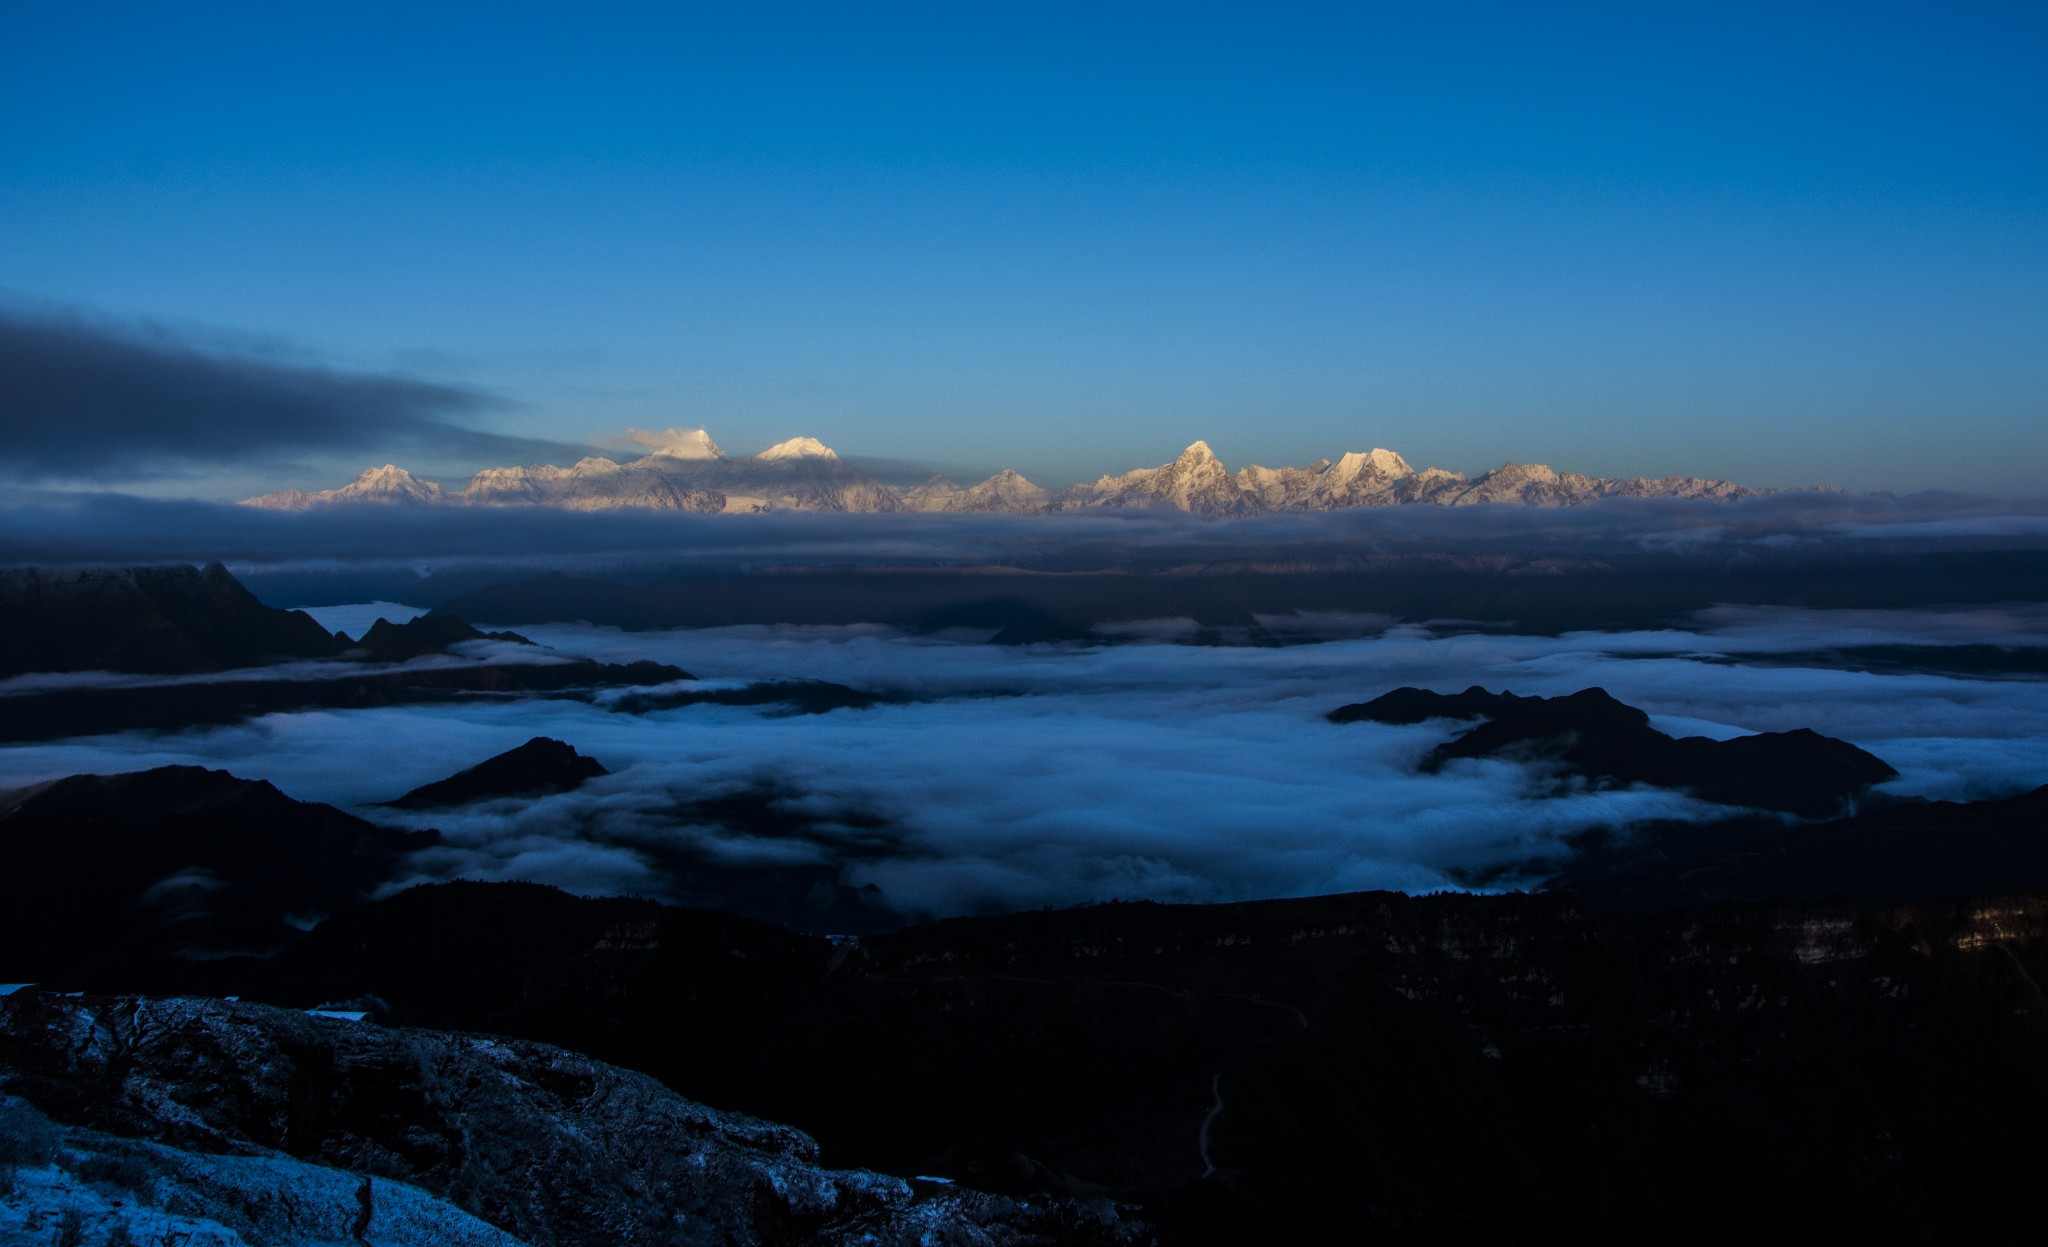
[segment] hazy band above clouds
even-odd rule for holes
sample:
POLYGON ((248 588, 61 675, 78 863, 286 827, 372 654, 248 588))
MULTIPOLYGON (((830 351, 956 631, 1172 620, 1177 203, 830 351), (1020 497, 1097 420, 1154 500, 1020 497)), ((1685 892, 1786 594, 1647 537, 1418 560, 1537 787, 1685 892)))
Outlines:
POLYGON ((0 507, 0 565, 39 565, 225 561, 239 570, 311 562, 445 567, 471 561, 545 567, 657 561, 665 565, 996 563, 1071 569, 1194 562, 1305 560, 1385 553, 1504 551, 1522 555, 1751 549, 1795 553, 1832 543, 1866 552, 1885 540, 1921 548, 2048 549, 2048 498, 2010 499, 1931 493, 1901 497, 1808 491, 1726 502, 1667 499, 1614 499, 1572 508, 1399 506, 1212 520, 1161 510, 1105 510, 1044 516, 807 513, 724 516, 622 509, 584 513, 537 506, 416 507, 365 504, 286 513, 200 501, 147 499, 123 494, 17 490, 0 507))

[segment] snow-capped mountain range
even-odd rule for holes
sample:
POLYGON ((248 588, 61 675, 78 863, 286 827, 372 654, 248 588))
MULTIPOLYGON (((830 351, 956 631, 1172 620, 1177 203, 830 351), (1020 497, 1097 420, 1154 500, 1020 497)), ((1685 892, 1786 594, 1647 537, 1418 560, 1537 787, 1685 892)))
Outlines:
POLYGON ((814 438, 796 437, 749 457, 728 457, 703 430, 672 430, 646 439, 651 452, 626 463, 590 456, 569 467, 542 465, 485 469, 460 490, 447 490, 391 464, 371 469, 343 487, 317 491, 289 490, 246 499, 246 506, 295 511, 341 504, 544 506, 586 511, 626 507, 679 511, 742 513, 781 510, 864 512, 1050 513, 1102 508, 1169 508, 1216 517, 1410 504, 1568 506, 1608 497, 1668 497, 1731 500, 1766 492, 1725 481, 1692 477, 1602 478, 1512 462, 1473 478, 1434 467, 1416 470, 1394 451, 1353 452, 1298 468, 1247 466, 1232 474, 1201 440, 1168 463, 1050 492, 1008 469, 966 488, 938 475, 912 488, 891 487, 866 476, 814 438))

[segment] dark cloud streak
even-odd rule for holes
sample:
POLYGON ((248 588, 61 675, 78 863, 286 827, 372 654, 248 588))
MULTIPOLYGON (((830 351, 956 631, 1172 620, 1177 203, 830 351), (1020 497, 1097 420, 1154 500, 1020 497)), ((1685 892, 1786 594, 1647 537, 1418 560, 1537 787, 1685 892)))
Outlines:
POLYGON ((278 462, 297 455, 357 452, 379 456, 408 452, 489 462, 528 461, 576 453, 577 447, 489 432, 466 422, 503 403, 481 392, 401 376, 347 371, 199 348, 166 335, 137 333, 74 316, 36 314, 0 306, 0 475, 20 480, 120 481, 149 479, 226 466, 278 462))

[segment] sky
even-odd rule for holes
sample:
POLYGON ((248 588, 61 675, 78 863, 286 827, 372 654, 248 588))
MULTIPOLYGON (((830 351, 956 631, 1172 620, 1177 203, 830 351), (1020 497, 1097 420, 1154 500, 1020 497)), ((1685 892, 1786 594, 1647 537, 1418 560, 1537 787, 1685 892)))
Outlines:
POLYGON ((2048 430, 2048 11, 2037 4, 1309 5, 153 5, 20 3, 0 7, 0 314, 14 328, 103 331, 232 364, 261 381, 326 376, 320 412, 361 432, 265 440, 249 407, 166 459, 146 443, 118 469, 80 462, 108 433, 81 425, 67 450, 61 403, 14 407, 7 436, 41 447, 20 476, 204 496, 338 482, 387 457, 439 474, 568 456, 631 427, 706 427, 731 452, 810 434, 847 453, 970 475, 1009 465, 1050 486, 1160 462, 1202 437, 1231 465, 1296 463, 1386 445, 1415 462, 1475 473, 1511 459, 1606 475, 1690 473, 1760 485, 2041 494, 2048 430))

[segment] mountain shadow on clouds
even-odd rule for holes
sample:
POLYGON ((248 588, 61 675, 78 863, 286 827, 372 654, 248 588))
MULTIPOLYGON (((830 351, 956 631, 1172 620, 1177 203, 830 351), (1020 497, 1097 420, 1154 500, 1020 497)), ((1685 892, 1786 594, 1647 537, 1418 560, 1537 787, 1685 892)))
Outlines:
POLYGON ((1897 772, 1881 759, 1849 743, 1805 729, 1752 735, 1719 741, 1699 737, 1675 738, 1651 728, 1648 715, 1597 688, 1552 698, 1496 694, 1475 685, 1458 694, 1441 694, 1415 688, 1399 688, 1369 702, 1344 706, 1328 714, 1332 723, 1372 722, 1413 725, 1431 719, 1484 720, 1424 756, 1423 770, 1433 771, 1456 759, 1498 757, 1549 762, 1576 776, 1604 783, 1645 784, 1688 791, 1706 801, 1815 818, 1834 816, 1873 785, 1895 777, 1897 772))
POLYGON ((386 804, 397 809, 455 805, 504 796, 538 795, 574 790, 587 780, 611 773, 600 762, 577 752, 573 746, 552 738, 535 737, 523 744, 440 781, 423 785, 386 804))

